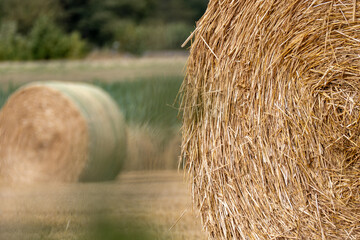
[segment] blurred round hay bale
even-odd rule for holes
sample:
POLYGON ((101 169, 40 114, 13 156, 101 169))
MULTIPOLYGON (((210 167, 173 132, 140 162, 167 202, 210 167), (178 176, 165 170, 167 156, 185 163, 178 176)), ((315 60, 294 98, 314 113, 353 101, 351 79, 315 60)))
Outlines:
POLYGON ((210 0, 207 11, 197 24, 188 61, 186 78, 182 86, 183 131, 182 154, 192 178, 194 203, 200 211, 204 227, 212 239, 360 239, 360 37, 360 1, 291 0, 287 1, 258 0, 252 1, 210 0))
POLYGON ((0 181, 7 182, 23 182, 27 183, 36 182, 59 181, 67 182, 78 181, 92 181, 109 180, 116 177, 123 163, 126 152, 126 132, 124 119, 116 104, 109 95, 97 87, 86 84, 74 83, 47 82, 29 84, 21 88, 10 96, 0 113, 0 181))

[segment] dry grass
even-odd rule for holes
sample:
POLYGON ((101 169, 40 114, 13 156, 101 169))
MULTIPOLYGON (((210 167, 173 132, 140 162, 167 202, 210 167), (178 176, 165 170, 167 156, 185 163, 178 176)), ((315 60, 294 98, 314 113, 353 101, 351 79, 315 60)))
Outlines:
POLYGON ((139 125, 132 125, 128 127, 127 138, 127 161, 125 161, 124 170, 128 171, 143 170, 162 170, 177 169, 179 161, 181 142, 181 138, 178 127, 174 127, 173 131, 164 133, 161 129, 145 125, 137 126, 139 125))
POLYGON ((120 238, 106 238, 112 232, 129 231, 121 228, 126 221, 135 221, 133 226, 127 227, 145 226, 147 229, 135 229, 139 232, 145 230, 157 236, 156 239, 191 240, 197 240, 206 239, 200 224, 192 213, 191 204, 191 196, 189 190, 184 182, 183 174, 171 171, 163 172, 135 172, 121 174, 118 181, 113 182, 80 184, 52 185, 48 184, 19 188, 0 187, 0 224, 1 228, 0 239, 14 240, 21 239, 35 240, 42 239, 58 240, 63 239, 75 239, 79 240, 100 239, 108 240, 120 238), (107 232, 98 232, 96 227, 100 221, 107 232), (101 238, 94 238, 100 234, 101 238))
POLYGON ((21 88, 11 96, 0 112, 0 181, 17 182, 37 182, 60 181, 68 182, 75 181, 94 181, 114 179, 118 174, 126 156, 126 128, 124 118, 113 99, 107 93, 96 87, 88 84, 51 82, 44 83, 32 83, 21 88))
POLYGON ((211 0, 205 14, 197 24, 187 67, 187 76, 183 86, 183 157, 187 159, 187 166, 193 178, 192 184, 194 201, 202 216, 203 224, 212 239, 360 239, 360 233, 360 36, 359 1, 347 0, 340 1, 317 0, 311 1, 299 0, 281 1, 265 0, 249 1, 211 0))

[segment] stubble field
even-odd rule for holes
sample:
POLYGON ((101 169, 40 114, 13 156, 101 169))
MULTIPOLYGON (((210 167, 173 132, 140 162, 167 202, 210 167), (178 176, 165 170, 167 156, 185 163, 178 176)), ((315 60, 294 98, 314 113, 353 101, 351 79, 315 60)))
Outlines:
POLYGON ((177 170, 180 144, 180 122, 177 116, 176 94, 181 83, 187 56, 173 56, 171 57, 123 58, 88 60, 68 62, 64 61, 27 63, 0 63, 0 108, 4 103, 7 97, 20 85, 28 82, 52 80, 65 81, 78 81, 94 83, 107 91, 115 99, 125 116, 129 131, 128 138, 128 156, 124 170, 115 181, 95 183, 47 184, 32 186, 6 186, 0 182, 0 239, 174 239, 205 239, 200 222, 191 206, 191 196, 183 170, 177 170))

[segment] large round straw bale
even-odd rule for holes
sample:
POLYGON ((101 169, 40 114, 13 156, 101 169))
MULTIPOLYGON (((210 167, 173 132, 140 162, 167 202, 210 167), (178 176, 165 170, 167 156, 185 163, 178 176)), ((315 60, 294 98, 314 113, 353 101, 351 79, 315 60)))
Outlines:
POLYGON ((88 181, 109 180, 114 178, 118 173, 124 160, 126 151, 126 136, 124 119, 116 104, 107 93, 96 87, 87 84, 73 83, 47 82, 45 83, 35 83, 24 86, 14 93, 7 101, 0 113, 0 181, 7 182, 88 181))
POLYGON ((194 203, 200 211, 204 227, 212 239, 360 239, 360 13, 360 1, 296 0, 279 1, 269 0, 210 0, 207 11, 197 24, 187 67, 187 75, 182 87, 183 131, 182 153, 193 180, 192 184, 194 203))

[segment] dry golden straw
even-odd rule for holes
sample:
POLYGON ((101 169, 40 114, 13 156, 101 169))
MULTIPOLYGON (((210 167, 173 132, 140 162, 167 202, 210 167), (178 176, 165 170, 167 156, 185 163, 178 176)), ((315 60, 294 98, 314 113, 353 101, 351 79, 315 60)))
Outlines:
POLYGON ((210 0, 207 11, 197 24, 187 65, 187 75, 182 87, 183 132, 182 155, 187 160, 187 168, 192 177, 192 186, 194 202, 201 214, 203 224, 211 239, 360 239, 360 29, 360 17, 354 9, 360 9, 360 1, 346 0, 289 0, 285 1, 267 0, 210 0))
POLYGON ((60 182, 109 180, 116 177, 124 160, 126 149, 125 123, 122 115, 113 100, 105 92, 98 88, 87 84, 80 84, 53 82, 35 83, 21 88, 10 97, 0 113, 0 182, 20 183, 46 182, 51 181, 60 182))

